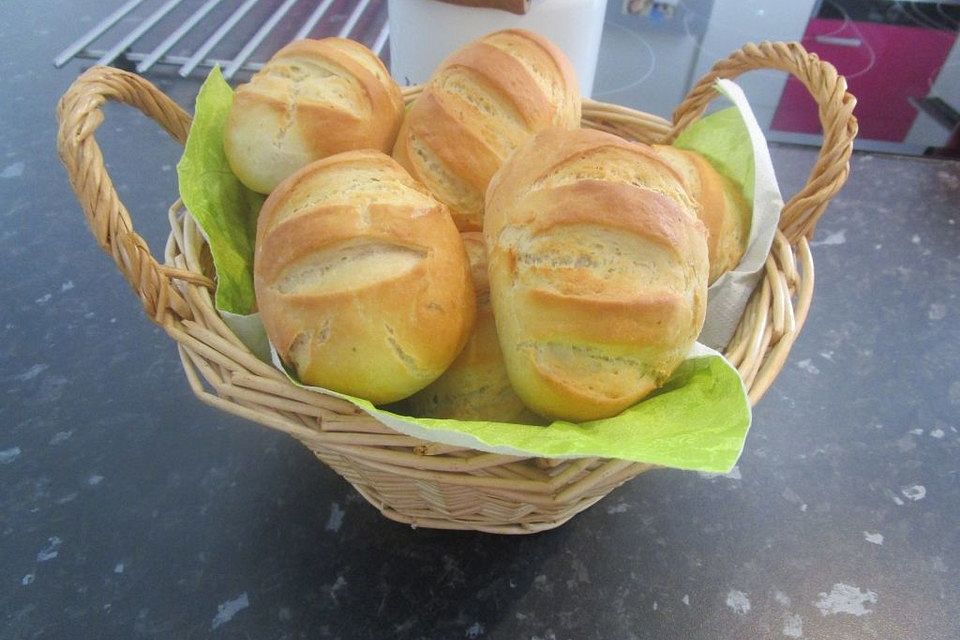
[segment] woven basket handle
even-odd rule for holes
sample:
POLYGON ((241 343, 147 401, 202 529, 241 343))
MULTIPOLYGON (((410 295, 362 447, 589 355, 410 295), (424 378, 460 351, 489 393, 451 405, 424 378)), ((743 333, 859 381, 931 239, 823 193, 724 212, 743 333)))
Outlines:
POLYGON ((209 279, 189 272, 162 265, 151 255, 148 245, 134 230, 128 210, 121 201, 107 172, 102 153, 93 135, 103 120, 102 106, 107 99, 133 106, 158 123, 181 144, 185 142, 191 121, 190 116, 154 86, 139 76, 115 68, 99 66, 90 69, 80 76, 62 97, 58 105, 58 152, 94 236, 102 249, 111 255, 122 273, 141 299, 148 315, 159 324, 164 325, 179 318, 191 318, 192 313, 177 288, 172 285, 173 278, 210 287, 209 279))
POLYGON ((811 237, 817 221, 831 199, 843 185, 849 172, 849 160, 858 126, 853 111, 857 100, 847 92, 846 81, 832 65, 807 52, 799 43, 775 43, 765 42, 758 45, 748 44, 725 59, 715 64, 709 72, 702 77, 674 112, 671 140, 701 115, 709 102, 717 96, 712 84, 718 78, 734 78, 747 71, 762 69, 774 69, 789 72, 802 82, 819 106, 819 117, 824 133, 821 150, 805 186, 787 202, 781 214, 780 228, 792 244, 802 236, 811 237))

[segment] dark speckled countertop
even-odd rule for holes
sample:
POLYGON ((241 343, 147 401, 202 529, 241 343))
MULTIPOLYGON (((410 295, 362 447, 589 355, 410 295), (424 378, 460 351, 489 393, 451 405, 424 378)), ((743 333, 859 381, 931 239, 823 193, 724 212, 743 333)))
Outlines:
MULTIPOLYGON (((172 341, 147 320, 127 286, 91 239, 55 153, 55 101, 82 68, 78 62, 58 71, 49 63, 94 3, 61 3, 55 11, 8 3, 0 27, 0 549, 0 638, 489 638, 542 640, 715 638, 944 639, 960 637, 960 228, 960 164, 880 155, 854 155, 850 180, 820 225, 814 249, 818 281, 812 312, 784 370, 758 407, 743 457, 731 475, 713 477, 662 469, 639 477, 557 530, 524 538, 413 529, 387 521, 303 447, 283 435, 208 408, 191 396, 172 341)), ((176 190, 177 146, 138 114, 112 106, 99 136, 120 192, 129 201, 139 230, 159 249, 167 231, 165 211, 176 190)), ((815 155, 810 148, 775 147, 773 153, 784 194, 800 187, 815 155)), ((198 84, 158 75, 152 79, 188 108, 198 84)))

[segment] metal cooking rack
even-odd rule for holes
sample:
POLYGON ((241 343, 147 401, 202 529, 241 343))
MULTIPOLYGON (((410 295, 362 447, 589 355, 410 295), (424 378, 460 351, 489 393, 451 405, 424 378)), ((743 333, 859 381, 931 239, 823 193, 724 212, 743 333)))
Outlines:
POLYGON ((388 39, 387 0, 226 0, 128 0, 67 47, 55 58, 54 64, 58 69, 74 58, 96 60, 96 64, 130 67, 143 74, 156 65, 177 66, 179 76, 186 78, 197 68, 206 69, 219 65, 228 80, 240 71, 254 72, 263 67, 265 60, 285 43, 299 38, 336 36, 347 37, 363 43, 381 57, 388 39), (120 22, 133 24, 131 29, 111 43, 120 22), (180 42, 188 42, 186 52, 182 45, 175 55, 171 51, 180 42), (143 42, 159 38, 160 42, 150 47, 143 42), (233 51, 225 57, 217 57, 226 49, 233 51), (251 11, 272 4, 271 10, 251 11), (237 51, 236 44, 246 36, 246 40, 237 51))

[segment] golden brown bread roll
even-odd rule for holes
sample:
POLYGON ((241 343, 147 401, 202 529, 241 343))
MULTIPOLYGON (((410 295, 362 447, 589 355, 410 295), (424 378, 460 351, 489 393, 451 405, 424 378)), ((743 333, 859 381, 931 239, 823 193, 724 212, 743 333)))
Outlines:
POLYGON ((710 265, 709 284, 713 283, 719 276, 738 265, 746 249, 751 221, 751 212, 747 203, 737 186, 728 178, 719 173, 705 158, 696 152, 665 145, 655 145, 654 150, 680 174, 689 194, 698 204, 697 213, 707 230, 707 240, 710 265))
POLYGON ((396 401, 418 391, 438 377, 456 357, 469 336, 476 311, 467 256, 462 241, 445 207, 436 201, 390 157, 372 150, 342 153, 312 163, 280 184, 265 202, 258 221, 254 275, 256 295, 265 331, 284 362, 294 369, 302 382, 382 403, 396 401))
POLYGON ((406 115, 393 152, 394 157, 441 201, 448 205, 458 228, 465 231, 482 229, 484 192, 490 179, 508 155, 533 134, 548 127, 577 128, 580 123, 580 96, 572 65, 558 48, 541 36, 522 30, 506 30, 491 34, 464 46, 442 62, 406 115))
POLYGON ((436 381, 408 399, 408 405, 414 414, 427 417, 526 423, 534 423, 542 421, 527 409, 512 389, 503 360, 490 300, 486 257, 482 233, 468 232, 461 234, 470 260, 472 278, 477 300, 477 314, 474 328, 466 345, 454 362, 436 381))
POLYGON ((310 162, 336 153, 358 149, 377 149, 390 153, 403 116, 404 106, 400 90, 376 55, 362 44, 343 38, 328 38, 321 40, 297 40, 280 49, 249 82, 237 87, 226 127, 224 148, 232 170, 249 189, 267 194, 282 180, 310 162))
POLYGON ((607 133, 584 129, 573 131, 547 130, 516 151, 492 180, 488 190, 484 234, 487 245, 491 296, 500 340, 512 387, 529 408, 547 417, 578 422, 617 415, 661 385, 685 357, 701 329, 705 314, 708 265, 705 233, 678 175, 647 146, 628 142, 607 133))

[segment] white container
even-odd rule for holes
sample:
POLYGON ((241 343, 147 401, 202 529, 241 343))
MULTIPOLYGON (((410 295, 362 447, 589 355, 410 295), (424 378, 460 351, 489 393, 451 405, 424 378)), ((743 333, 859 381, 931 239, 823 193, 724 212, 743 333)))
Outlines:
POLYGON ((466 43, 494 31, 510 28, 522 28, 541 34, 557 45, 573 62, 582 96, 591 96, 598 55, 607 0, 532 0, 528 13, 519 15, 500 10, 459 6, 436 0, 388 0, 391 74, 401 84, 420 84, 426 81, 445 57, 466 43))

